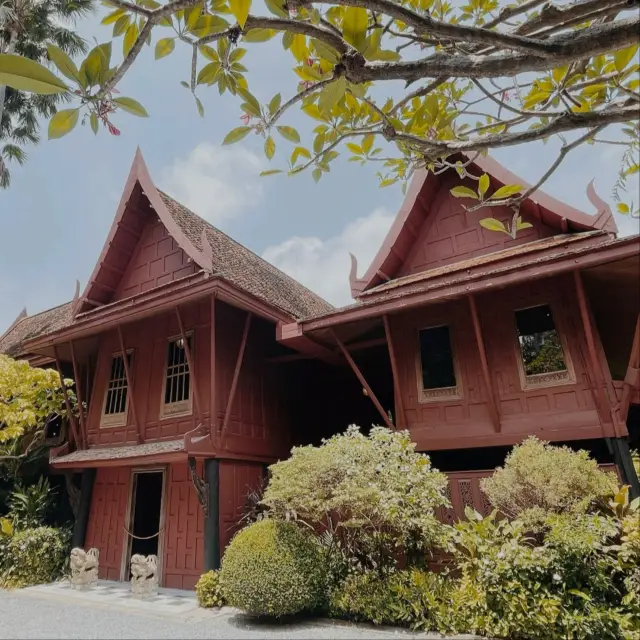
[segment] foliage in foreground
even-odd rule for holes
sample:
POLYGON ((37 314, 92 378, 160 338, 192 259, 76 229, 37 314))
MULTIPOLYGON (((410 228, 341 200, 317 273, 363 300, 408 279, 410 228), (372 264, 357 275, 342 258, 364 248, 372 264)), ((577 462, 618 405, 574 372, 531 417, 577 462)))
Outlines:
POLYGON ((606 473, 599 469, 596 461, 590 458, 586 451, 574 451, 567 447, 554 446, 531 437, 515 448, 508 456, 503 467, 498 468, 492 476, 481 481, 481 487, 498 510, 510 518, 517 518, 532 526, 538 526, 550 514, 585 513, 591 502, 616 492, 617 480, 614 474, 606 473))
POLYGON ((400 548, 407 552, 424 551, 440 542, 442 528, 435 515, 436 508, 448 504, 444 494, 447 480, 445 475, 432 468, 428 455, 417 453, 408 432, 394 432, 382 427, 373 427, 369 435, 363 434, 352 425, 344 434, 333 436, 318 447, 309 446, 293 448, 291 457, 270 467, 270 480, 262 501, 273 517, 301 522, 316 531, 328 530, 346 553, 359 566, 381 570, 395 565, 400 548))
POLYGON ((196 585, 196 595, 199 606, 205 608, 221 607, 225 605, 225 600, 222 588, 219 571, 210 570, 201 576, 196 585))
MULTIPOLYGON (((525 2, 515 5, 506 1, 448 3, 431 0, 328 0, 319 4, 309 0, 266 0, 264 16, 252 0, 187 0, 177 3, 148 0, 138 3, 110 0, 111 10, 101 22, 113 29, 113 41, 102 42, 77 63, 55 46, 48 51, 59 75, 15 56, 0 57, 0 80, 16 88, 45 93, 62 93, 74 99, 73 107, 57 112, 49 122, 49 136, 54 139, 70 132, 79 122, 88 123, 96 134, 101 126, 115 135, 120 133, 111 120, 118 109, 144 117, 148 111, 134 99, 117 95, 117 87, 145 46, 153 43, 157 60, 172 54, 177 45, 186 47, 190 64, 180 84, 189 91, 200 114, 205 115, 201 92, 209 86, 238 97, 243 125, 228 133, 225 143, 237 142, 252 133, 264 139, 264 154, 271 161, 282 142, 292 145, 286 150, 286 171, 291 174, 310 169, 318 181, 344 149, 353 161, 376 163, 382 186, 406 179, 420 166, 439 173, 453 167, 468 181, 463 195, 470 206, 518 205, 556 170, 567 154, 583 143, 612 143, 626 148, 617 198, 627 176, 638 172, 638 77, 637 52, 639 20, 633 3, 565 2, 525 2), (555 137, 562 147, 534 186, 509 185, 489 191, 489 178, 468 168, 477 152, 555 137), (293 81, 284 94, 255 96, 249 91, 247 46, 265 50, 265 42, 278 37, 289 55, 293 81), (284 120, 290 109, 299 107, 315 127, 308 143, 284 120), (122 60, 112 62, 113 42, 122 50, 122 60), (606 127, 623 124, 606 137, 601 135, 606 127)), ((511 223, 487 217, 487 227, 513 235, 519 230, 517 214, 511 223)), ((619 211, 638 215, 638 202, 620 203, 619 211)))
POLYGON ((237 607, 252 615, 279 617, 296 614, 303 611, 314 611, 321 605, 324 594, 324 571, 318 546, 310 533, 301 529, 293 523, 274 520, 263 520, 253 524, 241 531, 233 538, 224 555, 220 576, 226 599, 231 606, 237 607))

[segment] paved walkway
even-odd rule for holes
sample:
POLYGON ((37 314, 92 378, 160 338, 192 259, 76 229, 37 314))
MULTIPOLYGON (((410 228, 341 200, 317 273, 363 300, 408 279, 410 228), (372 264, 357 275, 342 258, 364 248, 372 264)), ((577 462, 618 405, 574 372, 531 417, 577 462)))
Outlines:
MULTIPOLYGON (((372 639, 395 638, 401 640, 412 640, 443 637, 437 635, 412 633, 404 630, 350 624, 325 620, 305 620, 279 624, 261 622, 243 615, 230 608, 207 610, 198 608, 194 593, 161 588, 159 595, 145 600, 134 599, 125 584, 101 581, 94 590, 73 591, 68 583, 45 585, 9 592, 0 590, 0 639, 91 638, 101 639, 150 638, 161 639, 186 638, 219 640, 253 638, 280 639, 372 639)), ((471 636, 458 636, 457 640, 471 636)))

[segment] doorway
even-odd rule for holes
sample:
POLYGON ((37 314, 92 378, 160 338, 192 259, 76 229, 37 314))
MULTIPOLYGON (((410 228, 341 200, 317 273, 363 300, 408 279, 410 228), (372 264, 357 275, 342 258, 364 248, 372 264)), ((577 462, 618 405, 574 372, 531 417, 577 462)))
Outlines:
POLYGON ((163 469, 152 469, 154 470, 134 471, 132 477, 127 535, 128 541, 126 548, 124 571, 124 580, 130 580, 130 561, 132 556, 138 554, 146 556, 151 555, 156 555, 160 565, 162 549, 163 502, 165 474, 163 469))

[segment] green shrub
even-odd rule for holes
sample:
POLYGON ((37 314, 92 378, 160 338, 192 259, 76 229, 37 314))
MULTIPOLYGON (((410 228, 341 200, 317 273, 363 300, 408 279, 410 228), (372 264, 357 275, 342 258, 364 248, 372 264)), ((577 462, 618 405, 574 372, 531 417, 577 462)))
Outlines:
POLYGON ((221 579, 226 599, 229 604, 251 614, 279 617, 316 609, 322 604, 324 592, 324 574, 321 556, 318 545, 311 535, 293 523, 267 519, 255 523, 241 531, 234 537, 226 551, 222 562, 221 579))
POLYGON ((614 475, 600 470, 596 461, 590 458, 586 451, 575 452, 567 447, 554 446, 531 437, 512 449, 503 467, 498 468, 492 476, 482 481, 482 489, 497 509, 510 518, 520 518, 526 525, 536 527, 540 525, 548 514, 584 513, 592 502, 617 491, 617 481, 614 475))
POLYGON ((51 506, 55 496, 55 490, 52 489, 48 479, 41 476, 35 483, 28 485, 18 482, 9 497, 9 516, 15 529, 22 530, 35 528, 43 525, 46 516, 51 506))
POLYGON ((354 425, 344 433, 325 440, 320 447, 309 446, 294 448, 291 457, 270 467, 271 478, 262 500, 274 516, 284 520, 299 519, 317 531, 327 529, 335 534, 356 567, 381 571, 395 565, 401 548, 410 554, 414 549, 423 550, 441 541, 443 527, 435 516, 436 508, 447 504, 444 491, 448 482, 445 475, 433 469, 428 456, 416 452, 408 432, 394 432, 382 427, 374 427, 368 436, 361 433, 354 425))
POLYGON ((61 577, 69 552, 69 536, 67 532, 62 530, 48 527, 38 527, 17 532, 11 537, 7 549, 2 580, 7 586, 20 587, 51 582, 61 577))
POLYGON ((201 576, 196 585, 196 595, 199 606, 205 608, 221 607, 225 605, 225 601, 222 588, 219 571, 210 570, 201 576))

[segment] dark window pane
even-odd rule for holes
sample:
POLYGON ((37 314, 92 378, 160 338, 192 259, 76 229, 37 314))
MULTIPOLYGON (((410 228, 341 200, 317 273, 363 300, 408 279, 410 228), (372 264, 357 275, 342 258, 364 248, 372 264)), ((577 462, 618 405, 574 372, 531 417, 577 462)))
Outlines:
MULTIPOLYGON (((190 385, 190 375, 184 342, 180 337, 168 343, 164 403, 169 404, 185 401, 189 399, 190 385)), ((191 348, 191 336, 187 336, 187 343, 191 348)))
POLYGON ((422 374, 423 389, 434 389, 452 387, 456 387, 456 381, 449 329, 448 325, 421 330, 419 331, 420 351, 422 374))
MULTIPOLYGON (((127 392, 127 382, 124 361, 121 355, 117 355, 112 357, 110 369, 110 377, 108 383, 104 411, 105 415, 123 414, 126 410, 127 392)), ((127 363, 131 366, 131 354, 127 354, 127 363)))
POLYGON ((549 305, 543 305, 516 311, 516 321, 520 346, 526 375, 533 375, 563 371, 567 369, 562 348, 549 305))

